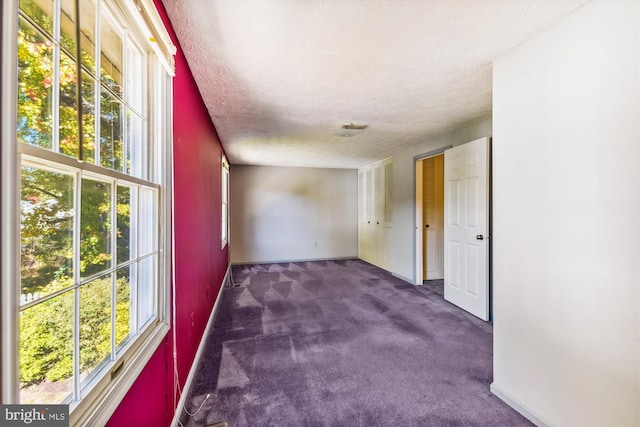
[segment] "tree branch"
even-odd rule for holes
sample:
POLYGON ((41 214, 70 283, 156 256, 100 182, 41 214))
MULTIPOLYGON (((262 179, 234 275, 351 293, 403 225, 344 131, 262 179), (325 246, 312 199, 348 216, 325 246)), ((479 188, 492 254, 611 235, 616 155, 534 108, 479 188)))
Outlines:
POLYGON ((27 184, 25 187, 28 188, 39 191, 54 198, 59 199, 63 196, 61 195, 57 195, 53 193, 39 187, 27 184))

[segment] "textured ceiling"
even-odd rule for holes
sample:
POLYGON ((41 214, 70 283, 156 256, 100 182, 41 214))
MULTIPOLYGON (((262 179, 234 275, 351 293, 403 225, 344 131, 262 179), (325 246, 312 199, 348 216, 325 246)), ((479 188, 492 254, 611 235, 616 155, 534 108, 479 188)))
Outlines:
POLYGON ((210 115, 232 164, 356 168, 386 157, 396 150, 488 117, 491 113, 491 61, 587 2, 583 0, 408 0, 345 0, 242 0, 163 0, 210 115), (340 137, 343 122, 369 125, 351 137, 340 137))

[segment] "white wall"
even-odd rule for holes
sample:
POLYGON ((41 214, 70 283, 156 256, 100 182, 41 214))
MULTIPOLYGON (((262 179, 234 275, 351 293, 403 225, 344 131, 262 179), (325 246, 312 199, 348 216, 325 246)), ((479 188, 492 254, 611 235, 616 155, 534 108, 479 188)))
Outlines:
POLYGON ((452 133, 426 140, 409 148, 393 154, 393 268, 392 273, 414 284, 415 261, 414 248, 415 226, 414 220, 415 210, 415 189, 414 185, 415 177, 415 164, 414 157, 448 146, 456 146, 486 136, 490 137, 492 123, 490 117, 480 122, 470 125, 452 133))
POLYGON ((640 426, 640 208, 639 150, 640 132, 639 1, 597 1, 588 4, 555 25, 495 61, 493 78, 494 264, 494 382, 491 389, 552 426, 640 426))
POLYGON ((233 165, 230 172, 231 262, 239 263, 357 257, 357 170, 250 166, 233 165))

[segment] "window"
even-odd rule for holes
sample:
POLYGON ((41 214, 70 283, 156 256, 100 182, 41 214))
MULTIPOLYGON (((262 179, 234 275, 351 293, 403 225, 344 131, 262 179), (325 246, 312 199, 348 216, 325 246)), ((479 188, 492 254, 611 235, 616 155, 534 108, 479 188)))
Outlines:
POLYGON ((223 249, 228 242, 229 218, 228 202, 229 196, 229 164, 225 156, 222 157, 221 180, 221 228, 221 246, 223 249))
MULTIPOLYGON (((94 424, 112 412, 95 402, 114 408, 167 331, 168 237, 167 211, 170 205, 170 107, 172 62, 170 42, 150 1, 131 1, 19 0, 17 14, 17 92, 15 108, 14 154, 17 159, 18 193, 15 200, 19 220, 15 294, 19 307, 12 316, 20 337, 3 336, 3 357, 5 347, 16 346, 18 371, 8 372, 3 359, 3 382, 8 378, 16 396, 8 396, 6 384, 2 399, 28 403, 70 403, 72 421, 94 424), (114 403, 104 403, 108 395, 114 403), (130 378, 121 378, 126 370, 130 378)), ((3 187, 12 185, 10 177, 3 176, 3 187)), ((3 216, 3 231, 8 229, 3 216)))

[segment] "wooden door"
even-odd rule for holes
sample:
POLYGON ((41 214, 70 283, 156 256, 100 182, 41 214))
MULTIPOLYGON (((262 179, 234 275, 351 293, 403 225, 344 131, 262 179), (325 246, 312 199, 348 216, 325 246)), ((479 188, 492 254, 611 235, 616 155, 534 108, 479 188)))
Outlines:
POLYGON ((439 155, 424 160, 423 167, 423 255, 423 279, 427 280, 444 279, 444 155, 439 155))

